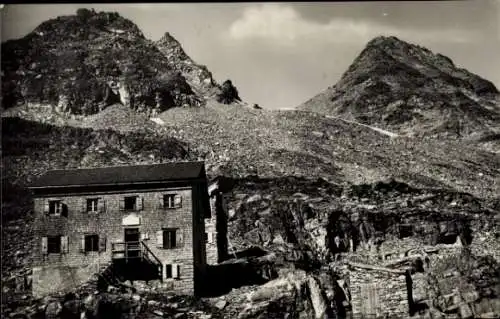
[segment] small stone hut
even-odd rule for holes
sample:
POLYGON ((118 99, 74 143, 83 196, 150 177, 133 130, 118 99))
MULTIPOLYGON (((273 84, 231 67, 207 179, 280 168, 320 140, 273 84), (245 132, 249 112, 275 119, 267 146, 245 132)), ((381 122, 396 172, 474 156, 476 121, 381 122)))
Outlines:
POLYGON ((350 263, 349 266, 349 288, 351 296, 351 302, 353 318, 405 318, 409 316, 411 312, 412 292, 412 286, 411 277, 408 271, 361 264, 350 263))

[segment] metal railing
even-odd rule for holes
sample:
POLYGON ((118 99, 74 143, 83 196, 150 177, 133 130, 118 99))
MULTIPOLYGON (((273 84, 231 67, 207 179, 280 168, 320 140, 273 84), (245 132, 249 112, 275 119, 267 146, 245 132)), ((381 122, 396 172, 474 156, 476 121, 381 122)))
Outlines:
POLYGON ((141 247, 140 243, 142 243, 138 241, 136 242, 118 242, 112 243, 112 255, 113 259, 119 259, 123 258, 126 259, 141 258, 142 254, 141 253, 141 247))
POLYGON ((147 245, 142 241, 140 242, 141 246, 142 255, 144 259, 147 259, 152 262, 158 264, 156 265, 160 265, 162 264, 159 258, 155 255, 153 253, 147 245))

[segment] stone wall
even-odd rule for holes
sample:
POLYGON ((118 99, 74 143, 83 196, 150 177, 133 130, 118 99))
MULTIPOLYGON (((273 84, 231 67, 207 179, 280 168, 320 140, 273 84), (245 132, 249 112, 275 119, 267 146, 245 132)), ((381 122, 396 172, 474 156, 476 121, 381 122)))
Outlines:
POLYGON ((387 316, 390 318, 402 318, 409 317, 410 309, 409 295, 407 287, 407 277, 403 271, 390 271, 349 266, 349 288, 351 297, 352 313, 354 318, 380 318, 387 316))
MULTIPOLYGON (((194 254, 193 247, 195 240, 203 240, 202 233, 196 237, 193 230, 197 219, 203 228, 203 216, 196 218, 193 213, 192 190, 190 186, 180 188, 169 188, 144 191, 113 192, 85 194, 78 194, 53 197, 38 197, 34 199, 36 248, 34 252, 34 266, 43 268, 84 267, 97 262, 104 264, 111 261, 111 250, 113 242, 124 242, 124 227, 138 227, 141 234, 141 238, 164 265, 169 264, 178 264, 180 268, 178 279, 167 279, 174 281, 173 285, 175 290, 184 293, 194 293, 194 254), (42 249, 42 237, 55 235, 68 236, 68 250, 59 254, 43 254, 42 249), (181 238, 179 247, 172 249, 163 249, 162 244, 158 238, 158 233, 164 228, 177 228, 181 238), (96 234, 106 238, 104 250, 99 252, 82 252, 82 238, 83 234, 96 234), (119 210, 119 200, 125 196, 138 196, 143 199, 143 207, 142 211, 127 212, 119 210), (61 200, 67 207, 67 216, 52 216, 44 214, 44 203, 48 200, 61 200), (160 208, 160 202, 163 195, 169 193, 174 193, 182 196, 182 207, 174 209, 166 209, 160 208), (105 202, 105 211, 100 213, 86 213, 84 204, 87 199, 97 197, 105 202), (125 216, 137 221, 137 225, 124 226, 123 224, 125 216)), ((43 276, 49 271, 40 273, 38 277, 38 284, 34 286, 34 294, 43 292, 42 286, 51 284, 51 276, 43 276)), ((200 263, 204 263, 204 258, 198 258, 200 263)), ((71 286, 72 282, 66 283, 71 286)))
POLYGON ((223 194, 217 190, 214 190, 210 196, 210 204, 211 214, 210 218, 205 219, 205 229, 207 260, 207 264, 212 265, 216 264, 226 259, 228 246, 227 231, 227 200, 223 194))
POLYGON ((216 207, 216 196, 211 196, 210 199, 211 217, 206 219, 205 220, 205 234, 206 242, 207 260, 207 264, 212 265, 218 263, 218 257, 216 237, 217 233, 216 228, 216 218, 217 214, 216 207))
POLYGON ((32 274, 32 289, 35 296, 41 296, 56 293, 63 293, 67 292, 73 288, 82 284, 89 280, 89 278, 99 270, 98 264, 91 264, 84 267, 76 266, 56 266, 34 267, 32 274))

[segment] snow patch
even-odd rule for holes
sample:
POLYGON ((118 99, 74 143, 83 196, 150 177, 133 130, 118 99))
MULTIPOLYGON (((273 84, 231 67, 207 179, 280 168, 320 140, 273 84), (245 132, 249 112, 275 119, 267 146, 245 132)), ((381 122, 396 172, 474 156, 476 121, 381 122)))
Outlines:
POLYGON ((162 119, 158 118, 150 118, 151 121, 155 122, 155 123, 160 125, 164 125, 165 123, 162 119))

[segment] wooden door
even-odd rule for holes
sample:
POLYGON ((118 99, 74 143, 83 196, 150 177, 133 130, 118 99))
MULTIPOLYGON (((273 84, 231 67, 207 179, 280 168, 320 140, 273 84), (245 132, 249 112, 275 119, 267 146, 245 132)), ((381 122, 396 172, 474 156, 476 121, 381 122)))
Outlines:
POLYGON ((125 228, 124 233, 124 240, 126 247, 126 257, 129 258, 139 257, 140 255, 140 233, 139 228, 125 228))

